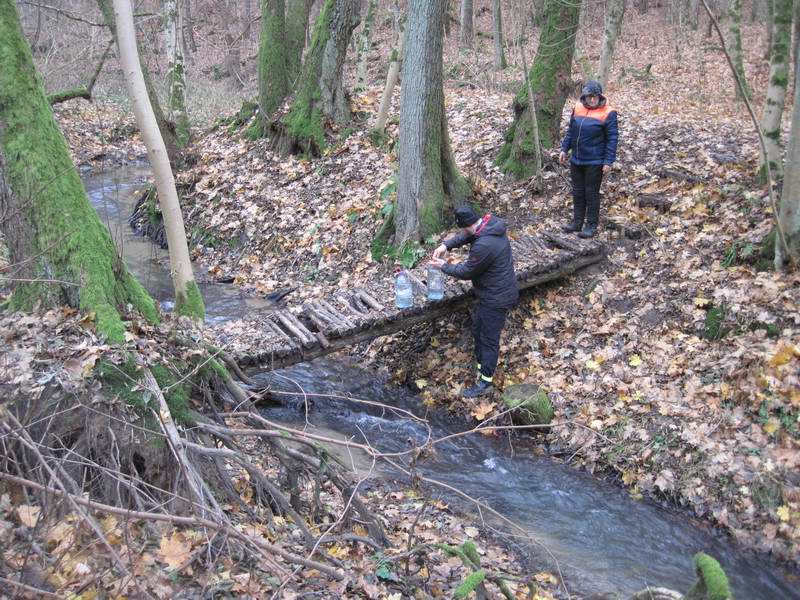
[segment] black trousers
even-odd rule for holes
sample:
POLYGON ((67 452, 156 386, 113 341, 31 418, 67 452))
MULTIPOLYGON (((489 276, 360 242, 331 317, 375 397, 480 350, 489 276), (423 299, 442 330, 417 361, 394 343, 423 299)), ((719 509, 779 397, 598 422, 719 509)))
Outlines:
POLYGON ((504 326, 508 309, 488 307, 479 302, 472 311, 472 324, 475 346, 475 356, 480 370, 481 378, 487 381, 491 381, 498 362, 501 332, 504 326))
POLYGON ((585 220, 588 225, 597 226, 599 221, 600 199, 600 187, 603 176, 602 165, 577 165, 570 163, 573 197, 573 224, 581 228, 585 220))

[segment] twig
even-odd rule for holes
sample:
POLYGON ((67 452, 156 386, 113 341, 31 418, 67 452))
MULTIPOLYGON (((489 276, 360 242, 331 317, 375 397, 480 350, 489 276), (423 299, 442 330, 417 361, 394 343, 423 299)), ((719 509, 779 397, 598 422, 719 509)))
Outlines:
POLYGON ((35 594, 37 598, 45 598, 49 599, 60 600, 62 597, 58 595, 35 587, 2 577, 0 577, 0 582, 3 583, 8 584, 18 589, 35 594))

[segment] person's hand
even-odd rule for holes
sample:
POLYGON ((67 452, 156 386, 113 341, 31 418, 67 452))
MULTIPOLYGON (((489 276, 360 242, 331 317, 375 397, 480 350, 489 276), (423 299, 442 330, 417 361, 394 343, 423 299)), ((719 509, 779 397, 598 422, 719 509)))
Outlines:
POLYGON ((604 164, 602 168, 602 171, 604 175, 609 173, 610 172, 612 168, 611 165, 605 164, 604 164))
POLYGON ((434 251, 433 255, 433 259, 438 260, 443 259, 446 254, 448 250, 444 244, 440 244, 434 251))
POLYGON ((441 269, 444 264, 446 264, 446 261, 442 259, 438 258, 434 258, 429 262, 429 266, 430 266, 436 269, 441 269))
POLYGON ((559 163, 563 165, 567 163, 567 153, 563 151, 561 151, 559 155, 559 163))

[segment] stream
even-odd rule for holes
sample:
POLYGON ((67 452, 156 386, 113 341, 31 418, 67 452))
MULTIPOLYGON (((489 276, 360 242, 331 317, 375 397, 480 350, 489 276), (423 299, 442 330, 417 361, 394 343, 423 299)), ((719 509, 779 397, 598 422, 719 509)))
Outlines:
MULTIPOLYGON (((692 555, 701 550, 717 558, 727 573, 737 600, 764 600, 800 599, 800 584, 796 575, 787 577, 776 563, 737 547, 733 541, 687 515, 674 513, 647 501, 633 501, 625 490, 535 453, 523 439, 511 442, 504 436, 470 435, 439 443, 435 457, 417 465, 423 475, 448 484, 483 501, 526 529, 539 544, 527 547, 514 543, 523 554, 537 556, 537 562, 552 569, 556 565, 540 545, 545 546, 557 561, 570 587, 586 592, 630 594, 649 586, 686 591, 694 580, 692 555)), ((381 451, 400 451, 427 439, 427 429, 419 422, 391 411, 349 401, 348 397, 390 404, 421 416, 427 411, 417 397, 386 382, 386 377, 330 357, 255 376, 286 400, 280 405, 263 409, 266 417, 285 424, 360 443, 366 440, 381 451)), ((147 167, 135 166, 83 177, 91 202, 109 228, 130 269, 167 311, 173 303, 167 253, 131 231, 127 221, 138 191, 150 173, 147 167)), ((269 300, 243 297, 234 285, 200 284, 209 322, 216 323, 271 308, 269 300)), ((434 439, 469 428, 466 422, 440 413, 427 416, 434 439)), ((354 450, 339 455, 362 473, 368 471, 371 462, 354 450)), ((443 499, 469 510, 469 506, 454 495, 442 494, 443 499)), ((398 474, 382 468, 372 474, 377 477, 394 477, 398 474)), ((504 526, 487 519, 487 523, 502 530, 504 526)))

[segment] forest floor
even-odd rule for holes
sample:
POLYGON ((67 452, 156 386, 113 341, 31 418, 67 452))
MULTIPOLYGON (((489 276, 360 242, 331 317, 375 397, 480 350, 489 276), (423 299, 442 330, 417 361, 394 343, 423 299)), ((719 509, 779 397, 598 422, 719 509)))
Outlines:
MULTIPOLYGON (((528 381, 546 387, 553 401, 557 419, 577 426, 554 429, 546 440, 551 451, 573 465, 618 481, 636 498, 648 497, 680 506, 730 532, 741 544, 798 565, 800 558, 800 273, 772 273, 761 242, 772 227, 772 208, 763 186, 756 183, 757 140, 743 108, 736 104, 722 55, 696 40, 677 57, 675 40, 659 15, 632 15, 618 49, 617 65, 607 96, 620 113, 621 136, 618 163, 603 185, 602 220, 634 225, 643 232, 641 240, 622 239, 606 226, 599 236, 609 247, 608 261, 542 290, 526 293, 509 317, 502 343, 497 387, 528 381), (642 198, 659 199, 664 210, 639 205, 642 198)), ((233 279, 247 294, 260 295, 294 286, 293 300, 320 295, 376 277, 391 277, 393 263, 373 261, 369 251, 398 165, 394 149, 373 147, 367 136, 380 96, 380 73, 368 89, 352 98, 357 117, 351 128, 330 131, 331 145, 322 158, 309 160, 274 155, 265 139, 253 142, 223 127, 203 133, 191 152, 197 162, 178 175, 193 255, 206 279, 233 279)), ((555 151, 548 151, 544 193, 531 195, 528 183, 507 180, 493 164, 511 117, 510 103, 519 73, 491 74, 488 50, 464 54, 449 46, 446 58, 448 121, 457 164, 470 179, 481 203, 519 232, 554 228, 567 221, 570 203, 567 171, 555 163, 555 151)), ((484 420, 502 409, 499 397, 467 402, 457 393, 472 377, 467 312, 439 321, 421 354, 414 334, 401 333, 352 350, 370 365, 388 366, 397 382, 415 382, 427 404, 484 420)), ((127 116, 112 107, 70 104, 56 110, 78 163, 95 168, 143 155, 127 116)), ((748 72, 753 89, 764 89, 768 70, 760 32, 745 27, 748 72)), ((225 324, 243 347, 248 343, 248 323, 225 324)), ((417 499, 396 493, 399 513, 412 515, 417 499)), ((581 35, 580 47, 591 48, 599 33, 596 25, 581 35)), ((388 133, 397 140, 397 95, 388 133)), ((591 49, 577 63, 576 70, 598 58, 591 49)))

